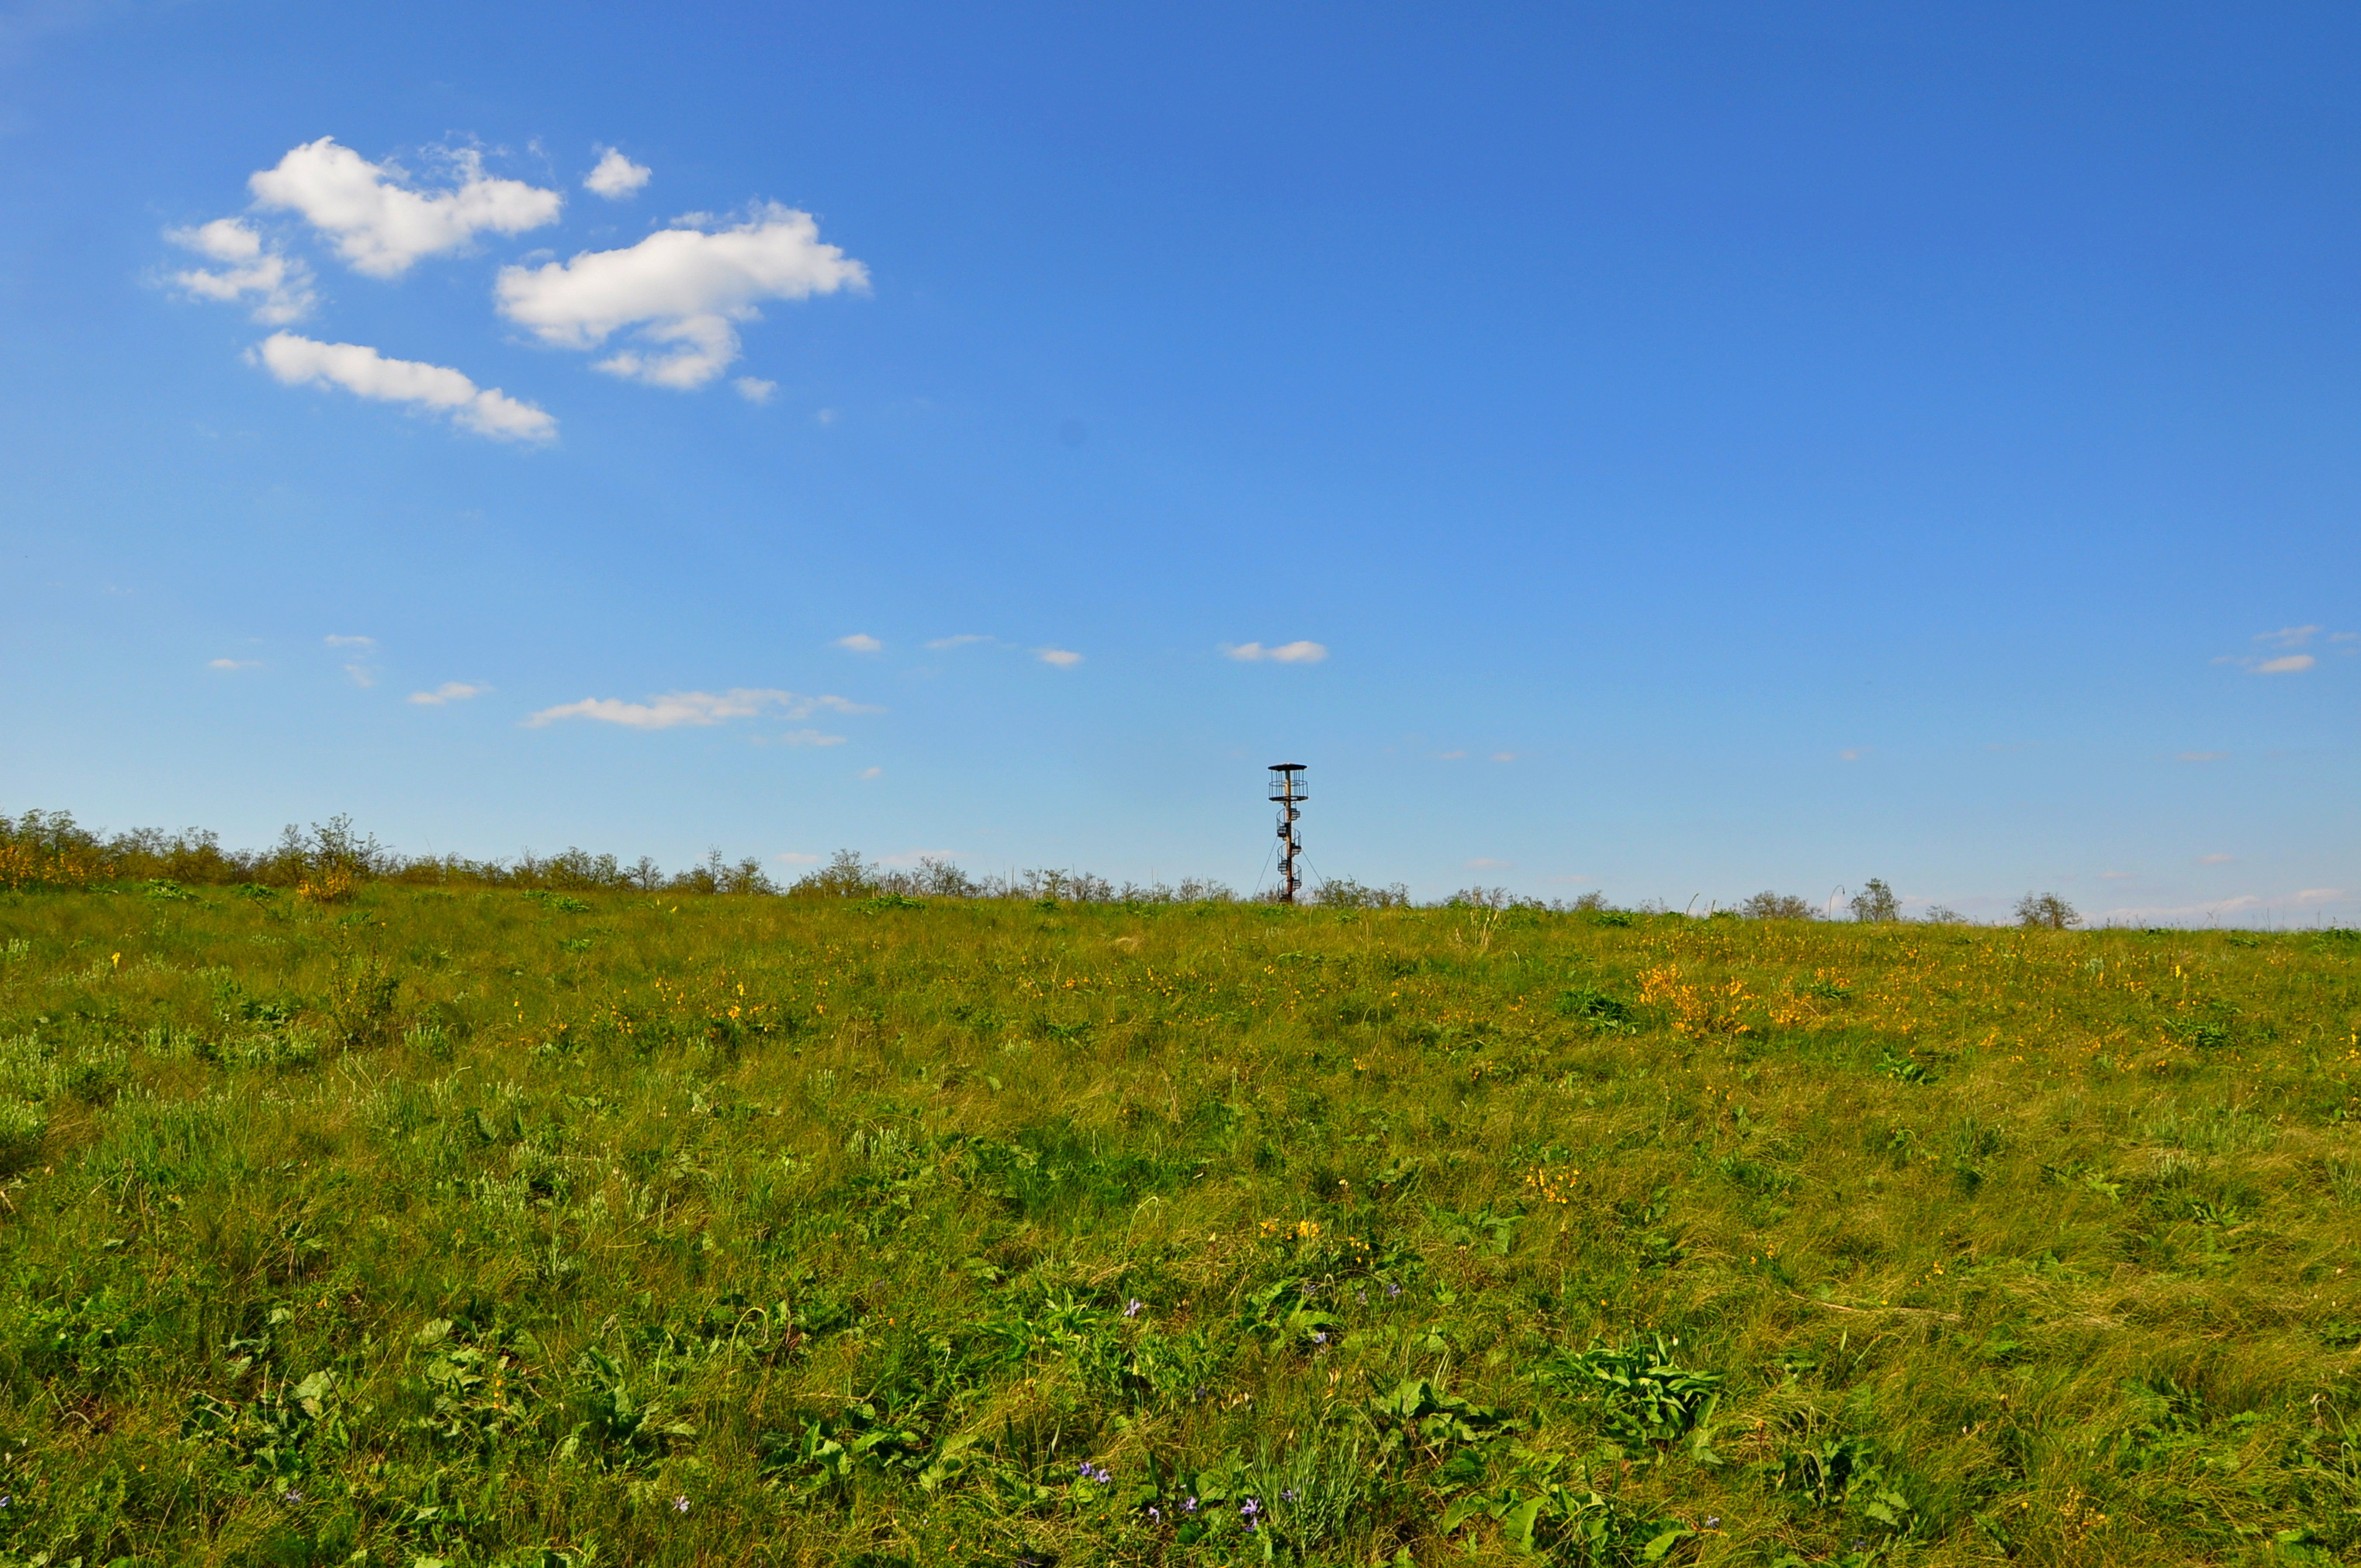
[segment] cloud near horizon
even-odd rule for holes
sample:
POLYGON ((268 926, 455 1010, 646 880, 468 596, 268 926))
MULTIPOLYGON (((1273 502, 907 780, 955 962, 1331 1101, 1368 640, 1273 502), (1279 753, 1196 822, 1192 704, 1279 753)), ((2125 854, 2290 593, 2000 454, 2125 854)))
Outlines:
POLYGON ((741 355, 736 323, 759 320, 758 302, 868 290, 869 271, 837 247, 821 243, 811 214, 773 203, 757 207, 744 223, 716 230, 685 218, 626 248, 577 254, 567 261, 501 268, 494 288, 500 313, 553 346, 587 351, 599 349, 617 332, 634 329, 647 346, 622 349, 594 367, 631 380, 684 390, 700 388, 720 376, 741 355))
POLYGON ((564 201, 559 192, 483 174, 480 154, 467 148, 447 155, 460 181, 451 189, 429 192, 413 189, 397 165, 373 163, 328 137, 291 148, 275 168, 252 174, 248 182, 259 208, 293 211, 331 240, 339 256, 357 271, 381 279, 398 278, 422 258, 461 249, 485 231, 513 235, 549 224, 558 217, 564 201))
POLYGON ((1083 662, 1084 656, 1078 652, 1051 647, 1036 650, 1037 656, 1040 661, 1059 668, 1072 668, 1083 662))
POLYGON ((1227 658, 1241 662, 1273 662, 1286 663, 1309 663, 1321 662, 1328 656, 1328 650, 1323 644, 1307 640, 1299 640, 1289 643, 1267 647, 1257 642, 1223 645, 1221 651, 1227 658))
POLYGON ((367 345, 325 343, 281 331, 271 335, 253 353, 281 384, 333 384, 365 399, 408 404, 430 413, 448 415, 458 427, 496 440, 544 441, 556 436, 557 420, 536 406, 509 397, 498 389, 481 389, 459 370, 421 362, 391 359, 367 345))
POLYGON ((885 709, 829 695, 808 696, 774 688, 734 688, 720 694, 694 691, 666 693, 638 703, 611 698, 588 698, 536 711, 522 721, 523 727, 541 728, 562 719, 585 718, 647 731, 684 726, 708 727, 734 718, 772 716, 797 721, 822 710, 849 715, 883 713, 885 709))

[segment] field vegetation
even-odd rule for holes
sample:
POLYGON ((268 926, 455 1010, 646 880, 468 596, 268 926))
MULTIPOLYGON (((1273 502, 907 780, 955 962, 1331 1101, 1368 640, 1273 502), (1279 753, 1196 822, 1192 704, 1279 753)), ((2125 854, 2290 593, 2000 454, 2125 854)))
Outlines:
POLYGON ((37 864, 0 898, 0 1564, 777 1564, 1962 1563, 2333 1563, 2361 1557, 2360 943, 2352 933, 2135 932, 1962 926, 1400 903, 1288 909, 1209 897, 923 896, 843 859, 795 898, 670 879, 388 875, 380 853, 339 825, 214 874, 121 857, 69 875, 37 864))

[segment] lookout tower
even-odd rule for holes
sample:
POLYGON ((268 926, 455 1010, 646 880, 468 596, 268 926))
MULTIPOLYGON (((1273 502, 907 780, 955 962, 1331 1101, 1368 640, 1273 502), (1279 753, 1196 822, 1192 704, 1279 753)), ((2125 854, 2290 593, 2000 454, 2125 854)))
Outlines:
POLYGON ((1268 798, 1279 806, 1277 833, 1280 844, 1279 856, 1280 880, 1279 902, 1295 904, 1301 885, 1298 862, 1301 849, 1295 824, 1300 817, 1297 805, 1308 797, 1299 776, 1305 769, 1305 764, 1292 762, 1270 765, 1268 798))

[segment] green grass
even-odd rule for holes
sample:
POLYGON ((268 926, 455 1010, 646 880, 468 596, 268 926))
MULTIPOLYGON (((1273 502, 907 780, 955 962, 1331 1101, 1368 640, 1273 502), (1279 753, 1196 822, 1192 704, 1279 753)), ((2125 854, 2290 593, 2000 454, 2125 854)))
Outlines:
POLYGON ((2356 1260, 2361 944, 2333 934, 2059 933, 1462 910, 1358 911, 414 891, 370 884, 349 907, 214 889, 0 896, 0 1563, 296 1564, 1434 1563, 2280 1563, 2361 1555, 2361 1260, 2356 1260))

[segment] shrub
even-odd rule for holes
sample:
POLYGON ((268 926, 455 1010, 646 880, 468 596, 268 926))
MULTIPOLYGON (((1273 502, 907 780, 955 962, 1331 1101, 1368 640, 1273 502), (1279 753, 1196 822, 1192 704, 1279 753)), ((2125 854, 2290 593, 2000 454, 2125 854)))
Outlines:
POLYGON ((2015 906, 2014 914, 2019 926, 2028 929, 2066 930, 2081 925, 2083 918, 2067 901, 2053 893, 2036 894, 2028 893, 2015 906))
POLYGON ((1850 905, 1854 920, 1867 922, 1891 922, 1901 918, 1899 899, 1883 879, 1872 877, 1864 883, 1861 891, 1850 897, 1850 905))
POLYGON ((1806 920, 1816 917, 1817 912, 1811 905, 1800 896, 1766 890, 1747 898, 1736 912, 1746 918, 1758 919, 1806 920))

